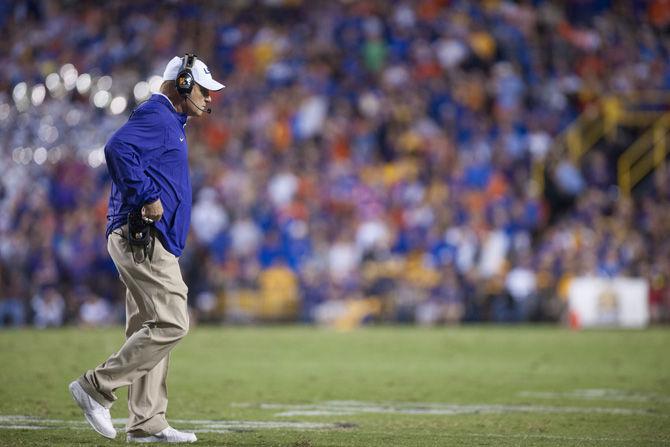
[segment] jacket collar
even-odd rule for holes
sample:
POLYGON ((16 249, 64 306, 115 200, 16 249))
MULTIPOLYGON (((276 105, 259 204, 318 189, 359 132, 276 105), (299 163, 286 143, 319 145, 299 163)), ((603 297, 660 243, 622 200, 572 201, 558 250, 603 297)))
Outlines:
POLYGON ((178 120, 184 127, 188 118, 187 114, 177 112, 174 106, 167 96, 161 93, 157 92, 151 96, 150 100, 158 102, 166 106, 178 120))

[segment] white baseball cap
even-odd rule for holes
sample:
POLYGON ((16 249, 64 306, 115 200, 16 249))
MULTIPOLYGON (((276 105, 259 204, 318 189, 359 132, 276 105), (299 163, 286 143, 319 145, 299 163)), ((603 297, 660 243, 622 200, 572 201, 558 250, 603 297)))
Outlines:
MULTIPOLYGON (((211 91, 218 91, 226 87, 212 78, 210 71, 204 62, 199 59, 196 59, 191 70, 195 82, 205 88, 211 91)), ((183 58, 181 57, 175 56, 166 66, 163 76, 163 81, 175 80, 182 66, 183 58)))

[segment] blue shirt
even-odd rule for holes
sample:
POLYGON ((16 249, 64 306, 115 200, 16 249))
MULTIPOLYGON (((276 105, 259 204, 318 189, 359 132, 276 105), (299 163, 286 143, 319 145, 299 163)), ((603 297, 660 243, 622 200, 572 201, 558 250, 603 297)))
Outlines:
POLYGON ((178 113, 168 98, 160 94, 155 94, 133 112, 126 123, 112 135, 105 148, 105 158, 112 181, 106 237, 115 229, 127 223, 128 213, 160 198, 164 211, 162 218, 153 225, 159 234, 159 238, 168 251, 178 257, 184 249, 190 222, 192 195, 188 163, 188 152, 184 128, 187 118, 186 114, 178 113))

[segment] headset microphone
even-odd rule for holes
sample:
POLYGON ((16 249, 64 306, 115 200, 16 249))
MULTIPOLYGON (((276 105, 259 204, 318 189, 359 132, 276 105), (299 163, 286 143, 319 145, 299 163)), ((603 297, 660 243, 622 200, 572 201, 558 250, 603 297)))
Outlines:
POLYGON ((190 95, 186 94, 188 95, 185 95, 188 100, 199 110, 206 113, 211 114, 212 110, 211 108, 202 108, 198 106, 195 102, 191 100, 190 95))

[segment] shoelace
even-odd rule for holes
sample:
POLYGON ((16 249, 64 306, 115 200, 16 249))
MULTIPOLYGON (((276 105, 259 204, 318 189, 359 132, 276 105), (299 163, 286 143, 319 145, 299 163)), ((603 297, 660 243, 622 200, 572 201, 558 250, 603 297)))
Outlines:
POLYGON ((171 427, 168 427, 163 431, 163 435, 166 437, 175 437, 180 435, 180 433, 175 429, 171 427))
POLYGON ((99 413, 107 417, 111 418, 110 412, 109 409, 102 407, 104 408, 97 408, 89 411, 92 413, 99 413))
POLYGON ((162 432, 162 436, 169 439, 171 438, 174 439, 178 439, 185 438, 189 436, 189 434, 181 432, 178 430, 172 427, 168 427, 162 432))

